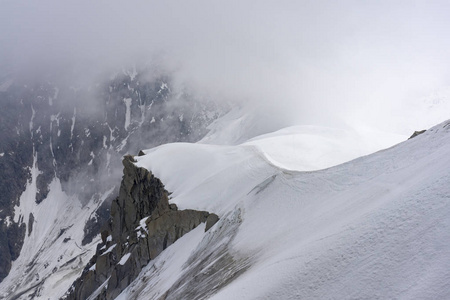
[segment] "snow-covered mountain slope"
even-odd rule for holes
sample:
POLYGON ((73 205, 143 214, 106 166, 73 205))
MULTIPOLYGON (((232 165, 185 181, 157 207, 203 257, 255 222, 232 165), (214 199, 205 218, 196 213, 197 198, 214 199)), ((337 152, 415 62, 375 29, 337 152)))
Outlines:
POLYGON ((16 222, 22 222, 28 225, 27 233, 18 259, 13 262, 10 274, 1 282, 0 299, 44 299, 50 296, 56 299, 65 293, 85 265, 95 252, 96 245, 100 240, 98 236, 89 243, 84 245, 82 243, 85 225, 108 196, 112 194, 114 188, 102 195, 100 199, 84 207, 76 196, 68 196, 62 189, 59 179, 54 179, 50 186, 50 191, 45 200, 39 204, 35 203, 36 188, 36 177, 40 173, 35 162, 31 171, 32 177, 20 199, 20 206, 15 207, 16 222))
POLYGON ((225 111, 210 101, 197 99, 183 90, 173 88, 168 76, 147 76, 153 70, 143 70, 128 72, 124 71, 89 87, 76 87, 59 82, 14 80, 0 89, 0 235, 0 299, 23 299, 58 298, 63 295, 82 271, 87 262, 95 253, 101 228, 109 219, 111 201, 117 197, 122 173, 121 157, 130 151, 176 141, 197 141, 207 133, 206 126, 225 111))
MULTIPOLYGON (((183 207, 213 211, 222 218, 205 234, 200 227, 192 231, 172 245, 142 270, 138 278, 120 295, 118 299, 207 299, 448 299, 450 295, 450 248, 448 244, 450 237, 450 122, 444 122, 421 135, 391 148, 330 168, 313 172, 297 172, 281 166, 266 158, 276 156, 274 148, 269 149, 274 153, 265 153, 263 148, 249 143, 236 146, 223 146, 192 144, 168 144, 147 151, 145 156, 137 157, 136 165, 150 170, 165 183, 167 189, 172 192, 171 202, 183 207)), ((268 138, 282 139, 282 133, 268 138)))
POLYGON ((275 132, 256 137, 245 143, 245 145, 253 146, 275 165, 289 170, 308 171, 323 169, 349 161, 358 157, 366 155, 391 146, 405 140, 405 136, 372 130, 359 131, 316 126, 304 126, 287 127, 275 132))
POLYGON ((274 164, 283 168, 300 171, 309 171, 327 168, 389 147, 406 140, 409 136, 380 130, 376 128, 364 126, 352 127, 344 124, 340 127, 330 127, 315 125, 282 126, 279 122, 270 122, 267 117, 262 117, 260 112, 252 110, 247 106, 235 108, 222 117, 216 120, 210 125, 208 134, 198 142, 199 144, 222 145, 244 145, 251 146, 258 151, 274 164))

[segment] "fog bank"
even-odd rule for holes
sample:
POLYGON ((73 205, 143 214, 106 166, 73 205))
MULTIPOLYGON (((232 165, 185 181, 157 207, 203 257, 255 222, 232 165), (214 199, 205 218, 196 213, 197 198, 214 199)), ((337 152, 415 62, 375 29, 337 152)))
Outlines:
POLYGON ((450 22, 447 15, 450 5, 447 1, 382 1, 368 3, 359 1, 197 1, 135 1, 124 3, 105 1, 71 1, 65 2, 55 1, 23 2, 3 1, 0 13, 0 61, 3 71, 18 74, 56 73, 59 79, 91 81, 118 68, 148 64, 172 74, 177 83, 188 87, 196 93, 223 101, 238 101, 262 108, 274 118, 288 125, 313 123, 327 125, 342 123, 366 123, 404 132, 438 119, 434 115, 420 123, 417 117, 423 105, 421 100, 449 85, 450 22))

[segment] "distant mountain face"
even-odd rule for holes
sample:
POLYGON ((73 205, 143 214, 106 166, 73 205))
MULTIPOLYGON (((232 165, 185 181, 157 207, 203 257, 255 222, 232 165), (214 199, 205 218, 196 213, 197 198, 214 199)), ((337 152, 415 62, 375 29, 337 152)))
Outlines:
POLYGON ((14 79, 4 79, 0 86, 0 283, 11 270, 11 263, 19 257, 25 237, 32 233, 34 224, 41 222, 33 212, 25 214, 19 209, 21 197, 32 179, 32 168, 36 169, 34 202, 39 205, 47 200, 52 182, 56 180, 61 183, 62 190, 69 196, 76 198, 85 206, 95 203, 97 208, 84 226, 83 244, 89 243, 99 232, 100 226, 109 216, 109 208, 112 198, 116 197, 122 171, 121 157, 129 151, 135 154, 140 149, 153 147, 167 142, 196 141, 205 135, 207 126, 223 113, 224 109, 209 101, 198 101, 185 92, 173 90, 170 78, 166 75, 148 77, 149 71, 139 73, 134 70, 121 72, 89 87, 81 87, 56 84, 45 80, 31 83, 14 79))

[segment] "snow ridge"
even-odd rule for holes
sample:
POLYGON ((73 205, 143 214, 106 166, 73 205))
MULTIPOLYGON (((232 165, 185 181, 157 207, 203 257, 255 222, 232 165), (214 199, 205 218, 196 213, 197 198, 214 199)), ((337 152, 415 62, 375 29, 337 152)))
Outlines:
MULTIPOLYGON (((450 197, 450 155, 450 122, 444 122, 421 135, 385 150, 332 167, 313 172, 306 172, 280 167, 268 160, 263 146, 255 152, 249 145, 228 146, 172 144, 145 151, 146 155, 137 158, 137 165, 147 168, 160 178, 173 193, 171 201, 181 207, 192 207, 217 211, 224 221, 228 215, 239 211, 241 218, 232 241, 226 248, 225 252, 250 264, 241 274, 207 298, 212 299, 339 299, 372 298, 445 299, 450 297, 448 286, 450 279, 450 252, 446 244, 450 237, 450 197)), ((212 288, 184 275, 200 265, 204 271, 213 269, 221 275, 225 274, 217 259, 202 265, 202 258, 208 255, 208 247, 204 248, 211 236, 222 234, 227 226, 221 226, 219 222, 211 233, 197 236, 194 240, 181 239, 154 261, 153 266, 159 266, 157 273, 146 267, 131 286, 121 294, 120 299, 130 299, 144 294, 151 298, 164 294, 169 300, 188 293, 200 285, 205 289, 212 288), (175 269, 170 269, 171 253, 182 253, 185 246, 191 254, 189 258, 179 258, 185 262, 174 263, 175 269), (168 287, 159 282, 164 278, 177 278, 178 283, 168 287), (143 280, 153 273, 155 279, 143 280)), ((282 135, 276 134, 276 138, 282 139, 282 135)))

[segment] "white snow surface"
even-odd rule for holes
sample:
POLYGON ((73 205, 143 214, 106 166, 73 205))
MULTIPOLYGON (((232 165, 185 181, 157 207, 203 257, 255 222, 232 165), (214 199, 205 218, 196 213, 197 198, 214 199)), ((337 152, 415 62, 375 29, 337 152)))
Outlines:
POLYGON ((96 244, 101 240, 98 236, 89 245, 80 246, 84 235, 83 228, 89 218, 113 190, 106 192, 97 204, 83 207, 78 199, 63 192, 59 180, 54 179, 49 187, 50 191, 46 199, 39 204, 35 203, 35 198, 37 190, 36 181, 39 171, 36 164, 37 160, 35 155, 31 173, 32 177, 20 199, 20 206, 15 207, 15 222, 22 220, 27 226, 24 244, 17 260, 13 261, 10 273, 0 284, 0 299, 29 299, 29 295, 38 291, 35 295, 36 299, 59 299, 68 290, 71 285, 80 275, 84 267, 95 252, 96 244), (33 229, 29 235, 30 217, 33 213, 33 229))
MULTIPOLYGON (((290 128, 235 146, 224 146, 201 144, 169 144, 145 151, 146 155, 137 158, 136 165, 151 170, 173 194, 171 200, 181 208, 205 210, 218 214, 221 218, 220 223, 233 213, 239 212, 241 220, 228 249, 229 253, 250 262, 250 267, 242 274, 220 289, 210 298, 215 300, 228 299, 450 299, 450 122, 444 122, 423 134, 388 149, 323 170, 355 155, 346 152, 352 145, 347 134, 320 129, 290 128), (283 153, 287 149, 299 149, 298 153, 283 153), (298 171, 303 170, 322 169, 318 171, 298 171)), ((206 233, 197 230, 180 239, 165 251, 121 294, 120 299, 154 299, 166 292, 172 283, 181 278, 202 256, 207 239, 220 234, 225 226, 215 226, 206 233), (188 252, 190 264, 186 264, 188 252)), ((198 282, 188 278, 180 288, 189 289, 198 282)))

